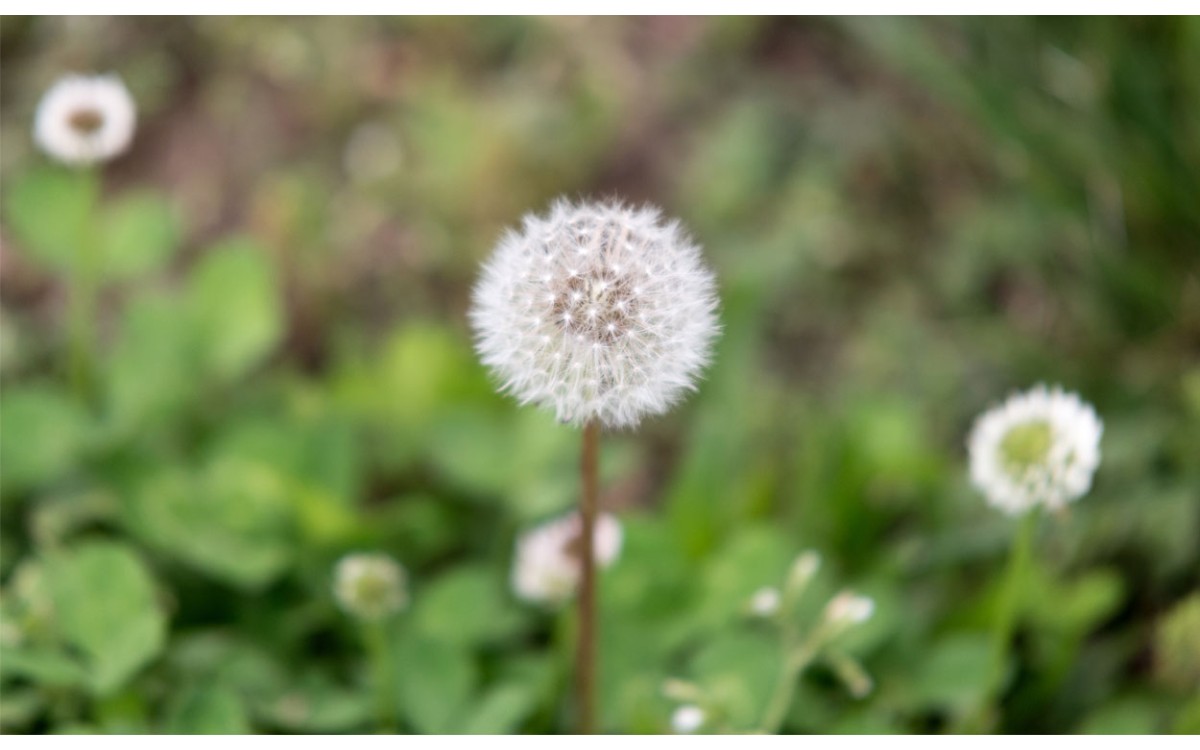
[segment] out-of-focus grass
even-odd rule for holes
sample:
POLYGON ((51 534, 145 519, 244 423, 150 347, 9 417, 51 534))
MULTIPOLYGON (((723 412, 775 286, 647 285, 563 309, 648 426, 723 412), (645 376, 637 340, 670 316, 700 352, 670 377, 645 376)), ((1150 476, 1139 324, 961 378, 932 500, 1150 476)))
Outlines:
POLYGON ((670 713, 661 680, 679 674, 728 694, 735 719, 752 726, 779 661, 764 634, 740 621, 747 597, 810 546, 824 553, 829 576, 875 596, 879 611, 851 648, 877 680, 873 695, 856 702, 819 669, 804 679, 785 728, 795 732, 955 730, 986 688, 987 634, 1010 523, 985 507, 965 481, 963 438, 973 416, 1012 389, 1047 380, 1081 392, 1105 419, 1104 459, 1091 494, 1045 529, 998 726, 1003 731, 1200 731, 1195 638, 1185 598, 1200 585, 1200 365, 1200 27, 1194 19, 912 20, 584 19, 226 20, 6 19, 0 31, 2 258, 0 469, 3 592, 0 724, 7 731, 365 731, 374 727, 366 666, 353 626, 331 601, 331 563, 350 549, 385 549, 411 570, 414 602, 392 635, 402 670, 398 709, 404 731, 560 731, 568 728, 566 615, 519 606, 506 587, 514 533, 575 501, 576 435, 498 396, 472 354, 464 313, 476 268, 504 227, 561 194, 653 201, 684 220, 719 273, 725 333, 701 391, 674 414, 605 441, 606 503, 626 521, 625 553, 603 582, 603 721, 610 731, 665 731, 670 713), (132 151, 105 169, 100 197, 33 151, 29 130, 38 95, 64 71, 113 69, 126 78, 140 109, 132 151), (65 379, 65 268, 84 231, 103 259, 93 402, 80 402, 65 379))

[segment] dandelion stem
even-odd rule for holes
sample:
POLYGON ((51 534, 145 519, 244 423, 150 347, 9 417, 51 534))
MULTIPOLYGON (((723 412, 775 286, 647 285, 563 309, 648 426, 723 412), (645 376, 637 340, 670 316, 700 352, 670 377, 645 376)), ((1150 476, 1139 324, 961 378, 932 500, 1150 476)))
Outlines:
POLYGON ((597 509, 598 482, 597 473, 599 438, 599 423, 590 421, 583 427, 581 465, 582 497, 580 506, 581 526, 580 552, 581 574, 578 605, 579 625, 575 676, 579 734, 593 734, 596 730, 596 653, 597 649, 594 532, 597 509))
POLYGON ((1022 599, 1021 592, 1033 554, 1033 540, 1040 514, 1036 507, 1026 512, 1013 539, 1008 562, 1005 584, 997 610, 993 633, 992 658, 983 709, 987 710, 989 703, 994 703, 998 715, 1001 695, 1005 686, 1012 637, 1022 599))

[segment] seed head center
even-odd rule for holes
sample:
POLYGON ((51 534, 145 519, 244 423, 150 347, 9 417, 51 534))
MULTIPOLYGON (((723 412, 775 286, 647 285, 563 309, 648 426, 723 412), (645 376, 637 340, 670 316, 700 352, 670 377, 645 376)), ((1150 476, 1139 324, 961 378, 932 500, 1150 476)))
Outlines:
POLYGON ((71 113, 68 119, 69 126, 75 131, 82 135, 89 136, 94 134, 102 127, 104 120, 103 116, 98 110, 90 108, 81 108, 71 113))
POLYGON ((1047 461, 1053 440, 1053 432, 1049 422, 1038 420, 1019 425, 1011 428, 1000 443, 1000 452, 1005 466, 1012 472, 1021 474, 1030 469, 1042 465, 1047 461))

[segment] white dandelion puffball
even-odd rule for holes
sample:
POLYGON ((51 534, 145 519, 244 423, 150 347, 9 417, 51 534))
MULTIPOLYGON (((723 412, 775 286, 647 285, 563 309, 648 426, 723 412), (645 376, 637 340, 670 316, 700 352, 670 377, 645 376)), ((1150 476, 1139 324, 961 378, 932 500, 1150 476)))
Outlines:
POLYGON ((1018 514, 1040 505, 1056 510, 1087 493, 1100 459, 1099 445, 1104 427, 1092 407, 1075 394, 1039 385, 1028 391, 1012 396, 1003 404, 981 415, 975 423, 968 442, 971 478, 990 504, 1010 514, 1018 514))
MULTIPOLYGON (((529 602, 554 605, 563 602, 573 594, 581 574, 580 566, 581 518, 577 512, 543 524, 525 533, 518 539, 511 580, 514 591, 518 597, 529 602)), ((619 555, 623 537, 620 523, 610 514, 601 514, 597 517, 594 529, 593 548, 595 562, 602 568, 610 566, 619 555)))
POLYGON ((33 136, 39 147, 52 157, 72 166, 81 166, 109 160, 129 147, 138 113, 129 91, 115 74, 99 76, 68 75, 61 78, 43 95, 33 122, 33 136))
POLYGON ((715 278, 677 221, 665 222, 656 208, 629 208, 618 203, 573 204, 559 200, 545 216, 526 215, 520 232, 510 230, 500 241, 474 289, 470 315, 481 359, 502 382, 502 389, 522 401, 553 409, 560 421, 580 425, 595 420, 609 427, 633 427, 645 416, 664 413, 688 391, 709 359, 718 330, 715 278))
POLYGON ((685 705, 677 708, 673 713, 671 719, 672 730, 678 734, 689 734, 694 733, 702 727, 706 719, 705 713, 700 707, 693 705, 685 705))
POLYGON ((407 575, 403 567, 390 556, 380 553, 355 553, 341 558, 335 568, 334 592, 335 598, 343 610, 352 615, 367 620, 377 620, 400 611, 408 604, 407 585, 407 575))

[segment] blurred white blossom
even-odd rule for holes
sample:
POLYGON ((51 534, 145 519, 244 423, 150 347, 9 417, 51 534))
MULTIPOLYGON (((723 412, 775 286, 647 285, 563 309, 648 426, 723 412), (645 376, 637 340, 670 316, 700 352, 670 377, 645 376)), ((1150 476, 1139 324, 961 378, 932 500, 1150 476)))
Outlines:
POLYGON ((380 553, 357 553, 348 555, 339 560, 335 569, 334 594, 339 605, 349 614, 368 620, 377 620, 400 611, 408 604, 407 575, 403 567, 390 556, 380 553))
POLYGON ((34 123, 34 138, 39 147, 53 158, 70 165, 85 165, 108 160, 122 153, 131 142, 136 122, 136 108, 132 97, 117 75, 87 76, 71 74, 59 79, 43 96, 38 106, 34 123))
POLYGON ((481 358, 502 381, 502 388, 522 401, 553 409, 560 421, 581 425, 594 419, 610 427, 634 426, 645 416, 664 412, 690 390, 709 357, 718 330, 715 279, 701 258, 700 251, 676 221, 665 222, 655 208, 630 208, 617 203, 573 204, 559 200, 546 216, 526 215, 520 231, 509 231, 497 246, 473 292, 472 321, 481 358))
POLYGON ((837 626, 845 626, 863 623, 873 615, 875 604, 873 599, 846 590, 836 595, 826 606, 824 617, 827 622, 837 626))
MULTIPOLYGON (((523 534, 517 541, 511 580, 514 591, 521 599, 534 603, 555 604, 563 602, 573 594, 581 574, 580 567, 581 518, 577 512, 545 523, 523 534)), ((593 551, 596 564, 603 568, 611 565, 619 554, 623 537, 620 525, 615 517, 602 513, 597 517, 594 530, 593 551)))
POLYGON ((674 732, 680 734, 692 734, 702 727, 706 719, 705 711, 694 705, 685 705, 677 708, 672 714, 671 725, 674 732))
POLYGON ((971 479, 994 507, 1011 514, 1018 514, 1038 505, 1057 510, 1087 493, 1100 459, 1099 447, 1103 426, 1092 407, 1075 394, 1039 385, 1029 391, 1012 396, 1003 404, 984 413, 975 423, 968 442, 971 479))
POLYGON ((753 594, 750 600, 750 608, 752 613, 758 616, 765 617, 770 616, 778 611, 780 604, 780 593, 778 589, 768 586, 760 589, 753 594))

